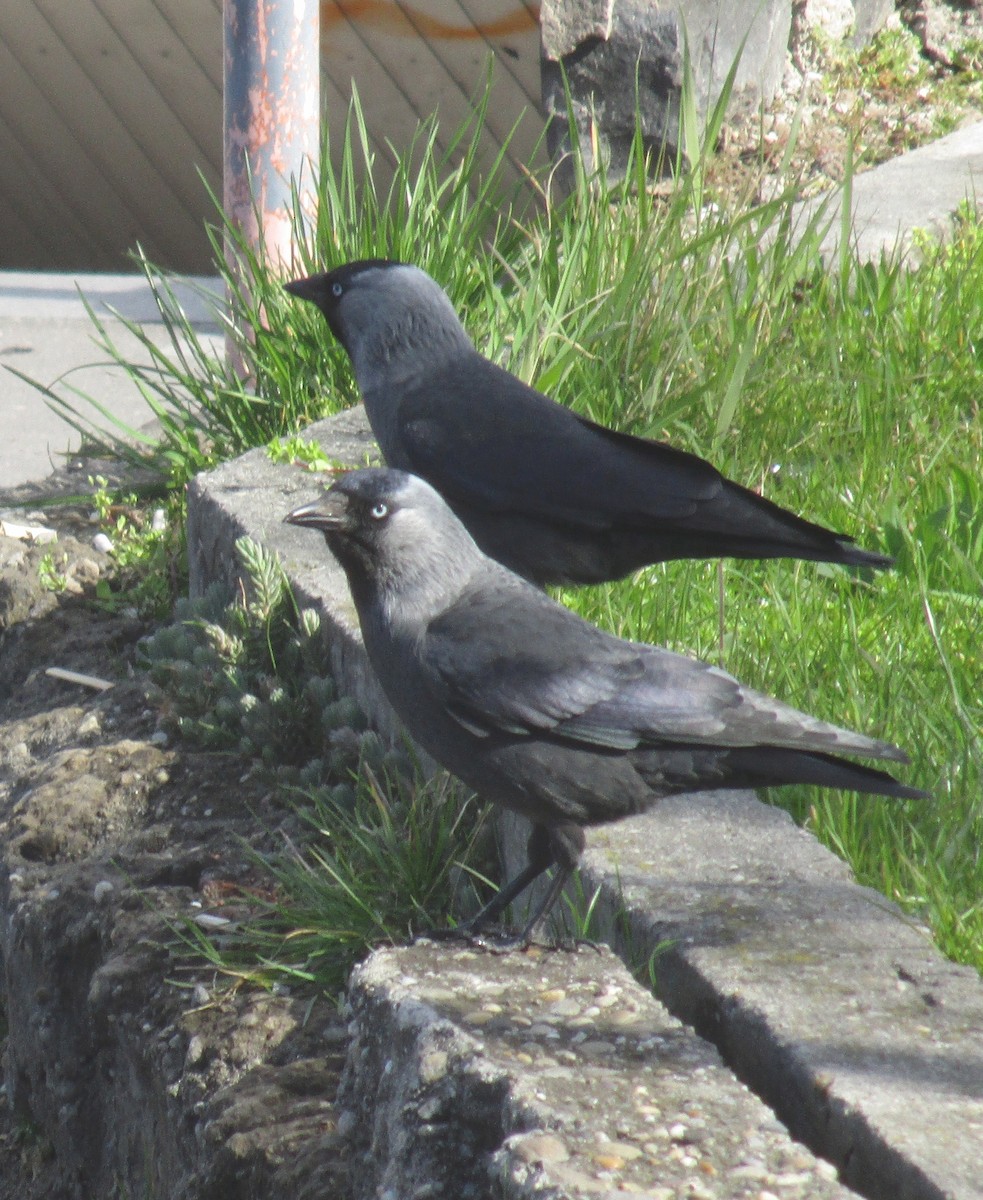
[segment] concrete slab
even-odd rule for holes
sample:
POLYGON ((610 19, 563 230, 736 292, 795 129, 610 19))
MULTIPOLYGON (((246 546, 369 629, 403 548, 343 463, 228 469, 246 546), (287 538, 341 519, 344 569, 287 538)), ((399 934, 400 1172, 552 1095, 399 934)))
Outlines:
MULTIPOLYGON (((85 295, 121 349, 138 361, 147 361, 147 353, 112 311, 140 324, 156 345, 166 347, 171 343, 146 280, 142 275, 63 275, 0 271, 0 367, 9 367, 72 400, 101 427, 108 421, 72 394, 72 387, 100 402, 121 425, 138 431, 154 418, 151 411, 124 371, 106 362, 106 356, 93 341, 94 328, 81 298, 85 295)), ((42 393, 9 370, 0 370, 0 493, 46 476, 79 448, 80 436, 46 401, 42 393)), ((185 312, 218 355, 224 352, 216 306, 223 302, 218 279, 196 278, 174 285, 185 312)))
MULTIPOLYGON (((975 122, 940 139, 882 164, 855 177, 852 182, 852 239, 861 259, 874 262, 884 253, 898 252, 911 256, 913 230, 924 230, 937 237, 945 237, 949 230, 951 216, 965 200, 983 199, 983 122, 975 122)), ((836 254, 840 236, 838 219, 829 230, 823 243, 823 252, 827 261, 836 254)), ((828 199, 828 195, 803 205, 800 211, 805 218, 828 199)), ((833 193, 834 201, 829 213, 836 212, 835 197, 842 193, 833 193)))
MULTIPOLYGON (((879 893, 857 886, 848 867, 780 811, 745 793, 711 793, 665 800, 643 817, 591 832, 580 879, 585 896, 600 892, 595 909, 599 931, 634 962, 653 961, 657 994, 673 1012, 714 1042, 735 1072, 769 1103, 792 1134, 839 1166, 844 1181, 860 1193, 883 1200, 983 1197, 983 981, 975 971, 946 961, 922 929, 879 893)), ((527 831, 513 819, 503 842, 511 849, 509 873, 521 862, 527 831)))
MULTIPOLYGON (((582 877, 586 895, 600 889, 595 918, 634 962, 645 963, 653 952, 658 995, 671 1011, 716 1044, 727 1063, 773 1107, 793 1133, 843 1172, 846 1183, 877 1200, 967 1200, 983 1196, 983 982, 973 971, 953 965, 886 899, 855 884, 847 867, 782 813, 746 793, 694 795, 665 801, 643 817, 591 832, 582 877)), ((233 541, 244 533, 279 552, 300 603, 319 609, 340 687, 356 698, 380 729, 392 733, 397 724, 368 669, 344 578, 317 537, 280 522, 290 507, 315 497, 322 483, 301 469, 272 465, 264 451, 255 451, 195 480, 189 491, 188 545, 193 590, 238 576, 233 541)), ((334 459, 359 464, 371 448, 363 417, 356 409, 308 430, 334 459)), ((526 836, 506 819, 504 840, 513 868, 526 836)))
POLYGON ((723 1200, 773 1196, 788 1200, 844 1200, 854 1194, 837 1182, 833 1168, 793 1141, 766 1106, 737 1081, 710 1045, 672 1017, 632 977, 609 950, 581 947, 574 953, 529 952, 501 957, 444 944, 421 942, 404 949, 378 951, 355 971, 349 992, 353 1039, 338 1099, 338 1126, 353 1130, 355 1197, 488 1196, 509 1200, 586 1195, 723 1200))

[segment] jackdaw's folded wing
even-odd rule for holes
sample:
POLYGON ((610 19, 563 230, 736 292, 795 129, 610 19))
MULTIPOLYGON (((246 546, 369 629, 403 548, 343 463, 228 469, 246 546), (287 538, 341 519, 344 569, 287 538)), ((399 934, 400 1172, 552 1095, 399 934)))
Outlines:
POLYGON ((654 520, 686 520, 721 493, 725 483, 714 467, 695 456, 663 444, 617 433, 589 422, 476 355, 468 370, 448 372, 404 396, 399 405, 397 436, 409 469, 429 480, 445 497, 491 512, 513 512, 600 530, 613 526, 644 528, 654 520), (467 386, 471 370, 483 378, 472 397, 467 386))
POLYGON ((489 589, 471 591, 427 627, 426 658, 435 686, 451 716, 480 736, 549 734, 557 739, 627 751, 647 741, 711 743, 726 730, 726 711, 735 705, 739 685, 722 672, 702 687, 708 669, 697 661, 617 639, 593 627, 531 588, 504 592, 489 589))
POLYGON ((426 656, 436 687, 450 716, 478 735, 549 736, 560 740, 625 751, 641 747, 680 746, 715 748, 771 747, 823 753, 849 753, 906 762, 906 756, 894 745, 827 723, 744 686, 718 667, 652 646, 619 640, 592 626, 532 588, 472 590, 427 627, 426 656))

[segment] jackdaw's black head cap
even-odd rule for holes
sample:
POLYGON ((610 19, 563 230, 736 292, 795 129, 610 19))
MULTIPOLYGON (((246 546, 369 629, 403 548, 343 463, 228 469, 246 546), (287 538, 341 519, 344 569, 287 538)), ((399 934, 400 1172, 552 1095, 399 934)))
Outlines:
POLYGON ((285 517, 285 523, 321 530, 332 553, 345 569, 354 590, 378 586, 399 585, 426 590, 436 596, 454 584, 456 579, 484 558, 466 530, 437 492, 425 481, 410 473, 384 468, 367 468, 342 474, 317 501, 294 510, 285 517))
POLYGON ((405 265, 397 261, 381 258, 352 261, 330 271, 287 282, 283 286, 290 294, 315 304, 323 314, 336 337, 343 341, 338 325, 338 310, 342 301, 358 283, 359 277, 364 276, 369 272, 383 271, 405 265))
POLYGON ((319 500, 295 509, 284 518, 285 523, 320 529, 327 535, 333 532, 355 532, 360 526, 368 529, 384 520, 397 507, 414 492, 413 482, 431 492, 430 486, 402 471, 383 468, 366 468, 342 473, 319 500))
POLYGON ((371 259, 347 264, 332 271, 284 285, 288 291, 317 305, 352 361, 360 387, 364 384, 359 372, 387 372, 395 368, 400 375, 426 370, 472 350, 472 345, 448 297, 438 283, 419 266, 386 259, 371 259))

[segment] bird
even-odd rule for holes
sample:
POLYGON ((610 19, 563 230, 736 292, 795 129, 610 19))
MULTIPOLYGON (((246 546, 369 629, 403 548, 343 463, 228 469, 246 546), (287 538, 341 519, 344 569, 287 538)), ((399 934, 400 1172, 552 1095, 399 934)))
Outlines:
POLYGON ((383 259, 367 259, 284 284, 288 292, 317 306, 349 357, 370 424, 386 465, 422 476, 440 492, 485 552, 538 586, 592 584, 621 578, 650 563, 685 558, 793 558, 879 568, 890 566, 892 558, 856 547, 851 538, 810 522, 725 477, 704 459, 659 441, 629 435, 592 422, 531 387, 478 352, 443 289, 419 266, 383 259))
POLYGON ((887 773, 842 757, 852 755, 901 763, 910 761, 899 747, 822 721, 744 686, 717 666, 645 643, 620 639, 588 622, 483 552, 434 488, 414 475, 383 467, 342 473, 319 499, 290 511, 285 522, 319 531, 346 574, 370 665, 389 701, 412 738, 440 764, 485 799, 532 819, 526 866, 470 921, 461 924, 462 935, 478 937, 537 876, 555 866, 552 882, 516 941, 529 944, 580 860, 587 828, 643 812, 666 796, 693 791, 805 783, 903 798, 926 796, 887 773))

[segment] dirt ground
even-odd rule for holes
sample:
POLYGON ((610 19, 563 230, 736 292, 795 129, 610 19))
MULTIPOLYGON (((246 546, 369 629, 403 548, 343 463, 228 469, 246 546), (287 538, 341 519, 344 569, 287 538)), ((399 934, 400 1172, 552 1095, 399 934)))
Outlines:
POLYGON ((106 1174, 103 1159, 121 1155, 137 1136, 117 1111, 146 1107, 149 1145, 163 1157, 157 1173, 170 1181, 194 1139, 163 1146, 162 1127, 178 1126, 183 1113, 200 1112, 195 1138, 207 1124, 211 1160, 193 1194, 223 1196, 222 1171, 235 1175, 248 1159, 255 1176, 280 1189, 287 1145, 331 1194, 344 1195, 332 1139, 332 1103, 347 1036, 334 1004, 235 988, 186 955, 175 954, 174 921, 204 912, 221 915, 224 891, 251 870, 243 843, 259 848, 289 816, 278 811, 261 777, 243 760, 170 744, 159 727, 147 682, 134 665, 137 643, 150 627, 132 614, 101 612, 93 603, 95 584, 112 566, 90 543, 96 528, 79 512, 25 511, 16 520, 57 528, 58 542, 43 546, 0 535, 0 902, 9 931, 4 956, 6 1102, 0 1104, 0 1200, 54 1200, 137 1194, 106 1174), (128 1085, 119 1064, 106 1067, 109 1039, 90 1027, 102 1011, 123 1046, 131 1033, 170 1086, 177 1111, 154 1118, 145 1083, 128 1085), (60 593, 44 590, 38 568, 50 553, 70 587, 60 593), (105 691, 52 677, 49 667, 83 673, 112 684, 105 691), (110 1079, 71 1103, 72 1071, 110 1079), (65 1144, 52 1144, 51 1130, 63 1130, 65 1144), (69 1147, 96 1145, 89 1156, 69 1147))

